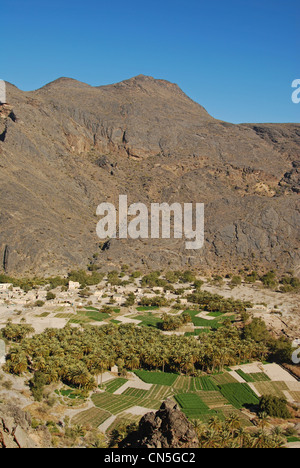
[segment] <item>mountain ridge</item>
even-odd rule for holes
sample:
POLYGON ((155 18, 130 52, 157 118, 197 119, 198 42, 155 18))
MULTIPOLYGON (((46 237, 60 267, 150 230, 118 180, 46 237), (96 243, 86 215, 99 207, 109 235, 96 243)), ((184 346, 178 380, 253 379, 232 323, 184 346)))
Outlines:
POLYGON ((102 268, 115 268, 126 262, 141 268, 195 268, 225 271, 234 264, 237 269, 242 267, 292 269, 299 273, 299 170, 300 124, 233 124, 213 119, 201 105, 191 100, 176 84, 140 75, 128 80, 111 85, 95 87, 63 77, 35 91, 24 92, 11 85, 6 86, 9 104, 0 108, 1 211, 0 236, 0 256, 8 244, 10 253, 8 268, 10 273, 27 274, 48 274, 63 273, 72 268, 84 267, 96 253, 102 268), (160 241, 111 240, 109 249, 103 252, 96 234, 96 208, 103 200, 117 204, 119 194, 127 194, 130 202, 180 202, 204 202, 206 206, 206 242, 203 251, 186 252, 180 240, 160 241))

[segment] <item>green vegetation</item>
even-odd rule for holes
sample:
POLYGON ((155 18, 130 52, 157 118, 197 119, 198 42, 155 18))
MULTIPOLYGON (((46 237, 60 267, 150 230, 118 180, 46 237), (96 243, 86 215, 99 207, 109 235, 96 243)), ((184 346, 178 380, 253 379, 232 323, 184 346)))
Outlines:
POLYGON ((229 383, 230 384, 221 385, 219 387, 222 394, 235 408, 240 409, 245 406, 258 405, 259 401, 257 396, 255 394, 250 388, 247 384, 229 383))
MULTIPOLYGON (((250 359, 264 360, 268 353, 268 349, 264 346, 242 337, 241 332, 230 324, 219 329, 213 333, 201 335, 201 342, 192 337, 162 335, 160 331, 153 328, 139 327, 129 324, 123 325, 108 324, 101 327, 94 327, 84 324, 84 330, 67 326, 62 329, 47 329, 42 334, 23 339, 19 335, 20 345, 9 351, 5 368, 8 372, 21 374, 26 370, 42 371, 50 381, 61 381, 67 385, 80 386, 86 388, 94 388, 94 375, 100 375, 111 366, 122 363, 122 367, 126 369, 161 369, 170 373, 182 373, 194 375, 200 370, 205 372, 210 371, 222 370, 226 366, 237 365, 250 359)), ((10 335, 11 325, 7 324, 2 333, 9 339, 18 335, 19 326, 13 326, 14 334, 10 335)), ((85 311, 84 314, 99 314, 93 311, 85 311)), ((26 334, 30 331, 26 327, 26 334)))
POLYGON ((280 448, 284 446, 286 442, 286 438, 280 434, 269 434, 263 429, 258 428, 256 431, 250 433, 244 430, 242 419, 233 411, 222 421, 217 417, 210 418, 205 425, 195 422, 195 429, 197 433, 199 441, 199 448, 273 448, 280 448))
POLYGON ((296 278, 292 276, 286 276, 282 278, 280 282, 281 282, 282 286, 280 286, 280 291, 284 293, 292 292, 296 292, 300 291, 300 282, 299 278, 296 278))
POLYGON ((34 330, 32 326, 28 325, 25 323, 18 324, 14 324, 9 320, 7 324, 4 329, 1 330, 0 335, 3 338, 16 343, 20 343, 23 339, 29 335, 29 334, 34 333, 34 330))
MULTIPOLYGON (((197 316, 200 312, 196 310, 187 310, 186 313, 188 313, 191 318, 192 323, 197 327, 202 327, 210 329, 217 329, 224 326, 224 325, 228 324, 228 322, 234 321, 236 317, 234 315, 230 316, 224 316, 222 312, 222 314, 218 313, 218 318, 217 316, 215 320, 205 319, 197 316)), ((195 333, 198 334, 200 333, 195 333)))
POLYGON ((232 313, 240 313, 246 311, 247 308, 251 308, 253 305, 252 303, 238 300, 227 299, 219 295, 206 292, 196 291, 198 292, 188 295, 188 301, 198 305, 200 309, 210 312, 232 313))
POLYGON ((159 328, 162 323, 162 319, 159 317, 150 313, 146 314, 148 315, 138 315, 133 317, 134 319, 139 320, 142 322, 141 325, 149 327, 158 328, 159 328))
POLYGON ((265 395, 260 398, 259 403, 259 412, 263 414, 264 413, 272 417, 286 419, 290 418, 291 416, 287 407, 287 401, 283 398, 279 398, 275 396, 271 395, 265 395))
POLYGON ((135 372, 138 377, 146 383, 153 384, 172 386, 177 378, 179 378, 177 374, 166 373, 160 372, 151 372, 143 370, 136 370, 135 372))
POLYGON ((192 393, 185 393, 183 394, 175 395, 175 399, 179 404, 183 411, 189 419, 199 419, 202 415, 207 414, 217 414, 210 409, 202 400, 199 395, 192 393))
POLYGON ((249 339, 254 341, 264 346, 269 349, 269 353, 270 359, 276 362, 280 363, 285 362, 290 362, 293 350, 291 342, 283 336, 278 339, 273 338, 273 337, 268 330, 266 325, 264 321, 260 318, 254 318, 249 325, 244 326, 244 335, 245 339, 249 339))
POLYGON ((158 307, 158 308, 167 306, 168 304, 168 302, 166 298, 162 296, 157 296, 152 298, 150 297, 143 297, 140 302, 140 305, 150 307, 148 306, 154 307, 158 307))
POLYGON ((56 297, 56 295, 50 291, 48 293, 47 291, 46 299, 47 301, 54 300, 56 297))
POLYGON ((105 383, 105 391, 109 393, 113 393, 124 385, 128 380, 123 378, 117 378, 105 383))
POLYGON ((124 411, 137 404, 137 401, 135 397, 130 397, 122 395, 115 395, 108 393, 104 392, 99 394, 92 394, 92 400, 95 406, 100 408, 111 413, 111 414, 116 415, 124 411))
POLYGON ((241 376, 246 382, 250 383, 266 381, 270 381, 270 379, 264 372, 256 373, 246 373, 240 369, 238 369, 237 371, 236 369, 237 374, 241 376))
POLYGON ((75 425, 79 425, 83 427, 91 426, 95 428, 97 428, 107 420, 111 415, 110 413, 101 409, 94 407, 76 414, 72 419, 72 424, 75 425))
POLYGON ((163 321, 161 327, 164 331, 172 331, 176 330, 186 324, 191 322, 191 317, 189 313, 187 312, 183 312, 185 313, 176 316, 168 314, 163 314, 163 318, 162 316, 163 321))
POLYGON ((242 278, 239 276, 233 276, 229 284, 231 288, 233 288, 237 286, 240 286, 242 283, 242 278))
POLYGON ((261 277, 260 279, 264 286, 272 289, 276 288, 278 285, 278 281, 276 275, 277 274, 273 271, 271 271, 261 277))

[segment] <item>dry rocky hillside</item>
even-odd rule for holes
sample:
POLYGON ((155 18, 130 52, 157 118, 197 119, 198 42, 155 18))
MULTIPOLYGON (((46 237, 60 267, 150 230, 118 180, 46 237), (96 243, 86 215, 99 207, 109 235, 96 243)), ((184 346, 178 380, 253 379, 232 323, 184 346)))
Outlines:
POLYGON ((245 266, 256 268, 291 270, 300 273, 299 233, 300 219, 300 156, 300 124, 249 124, 235 125, 214 119, 201 106, 190 99, 174 84, 142 75, 118 84, 95 87, 66 78, 62 78, 34 92, 24 92, 7 83, 8 104, 0 106, 0 185, 1 189, 0 254, 2 259, 6 248, 8 273, 22 275, 64 273, 72 268, 85 267, 94 254, 99 254, 97 262, 104 268, 114 268, 122 263, 141 268, 173 268, 196 267, 205 270, 224 271, 245 266), (101 250, 102 245, 96 234, 96 208, 101 202, 108 201, 118 205, 119 194, 127 194, 129 203, 142 202, 149 206, 153 202, 205 202, 205 248, 198 251, 185 250, 185 240, 112 240, 101 250))

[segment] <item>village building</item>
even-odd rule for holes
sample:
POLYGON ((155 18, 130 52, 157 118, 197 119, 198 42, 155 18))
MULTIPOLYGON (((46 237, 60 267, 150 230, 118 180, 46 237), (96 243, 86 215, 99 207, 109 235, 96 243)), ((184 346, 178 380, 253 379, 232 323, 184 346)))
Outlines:
POLYGON ((164 288, 162 287, 153 287, 153 291, 160 292, 158 293, 163 293, 164 292, 164 288))
POLYGON ((6 351, 5 342, 2 340, 0 340, 0 365, 1 365, 5 364, 6 360, 6 351))
POLYGON ((6 98, 6 83, 2 80, 0 80, 0 105, 2 105, 7 103, 6 98))
POLYGON ((115 294, 113 297, 113 299, 116 303, 121 304, 124 302, 124 298, 123 295, 119 294, 115 294))
POLYGON ((96 298, 101 298, 103 296, 104 292, 103 290, 98 290, 94 292, 93 296, 96 298))
POLYGON ((70 281, 69 284, 69 291, 74 290, 76 290, 80 288, 80 283, 78 282, 74 282, 70 281))
POLYGON ((6 291, 10 289, 12 286, 13 288, 13 285, 9 283, 1 283, 0 286, 0 291, 6 291))

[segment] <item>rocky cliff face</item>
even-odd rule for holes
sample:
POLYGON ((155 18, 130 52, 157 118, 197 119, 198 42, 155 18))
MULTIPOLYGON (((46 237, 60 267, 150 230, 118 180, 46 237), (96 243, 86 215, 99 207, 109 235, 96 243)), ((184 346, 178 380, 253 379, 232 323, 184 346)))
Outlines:
POLYGON ((119 444, 119 448, 177 448, 181 449, 186 448, 199 448, 199 442, 195 431, 192 425, 186 417, 172 401, 165 401, 158 412, 154 413, 148 413, 141 419, 138 431, 132 433, 124 440, 119 444))
POLYGON ((8 105, 0 106, 0 189, 1 201, 0 224, 0 261, 5 248, 9 246, 8 274, 61 274, 73 268, 85 267, 93 254, 99 253, 99 264, 104 268, 114 268, 123 263, 138 268, 195 268, 224 271, 236 267, 293 269, 300 273, 299 234, 300 219, 299 188, 299 174, 300 124, 233 125, 213 119, 204 108, 187 97, 176 85, 149 77, 140 76, 118 84, 96 88, 64 77, 34 92, 23 92, 7 84, 8 105), (108 249, 101 250, 101 244, 96 235, 96 207, 105 200, 118 206, 119 194, 127 194, 129 203, 141 202, 150 207, 151 202, 206 203, 205 248, 196 252, 185 250, 185 240, 111 240, 108 249))
POLYGON ((51 448, 51 435, 46 427, 38 430, 33 430, 31 427, 31 420, 30 415, 26 413, 16 406, 11 404, 0 404, 0 448, 5 448, 9 449, 14 448, 51 448))

